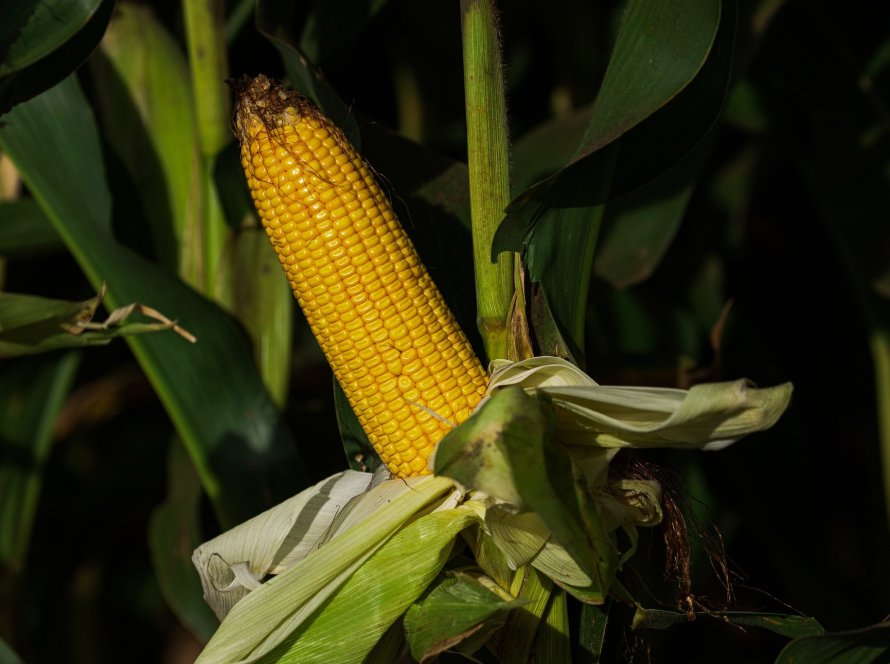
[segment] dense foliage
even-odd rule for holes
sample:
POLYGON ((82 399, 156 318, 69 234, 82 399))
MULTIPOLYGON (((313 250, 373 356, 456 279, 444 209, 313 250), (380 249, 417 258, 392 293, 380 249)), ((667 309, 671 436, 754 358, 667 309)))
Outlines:
MULTIPOLYGON (((459 3, 363 2, 225 2, 224 25, 183 15, 194 3, 88 2, 22 2, 0 17, 0 190, 0 285, 3 291, 78 302, 90 300, 106 282, 108 311, 136 302, 154 308, 197 337, 195 345, 170 331, 118 328, 128 339, 93 348, 119 333, 99 324, 83 347, 0 360, 0 637, 26 661, 190 661, 216 627, 188 558, 196 545, 344 467, 374 463, 253 219, 228 122, 227 89, 213 72, 285 77, 305 91, 351 136, 386 182, 399 213, 460 321, 482 352, 474 321, 459 3), (222 58, 202 72, 193 64, 222 35, 222 58)), ((890 326, 890 46, 887 8, 874 3, 562 1, 542 6, 500 2, 514 197, 494 247, 524 251, 529 270, 528 311, 538 352, 570 356, 601 384, 679 386, 748 376, 761 385, 794 382, 793 404, 777 426, 721 453, 653 452, 637 456, 666 468, 663 480, 677 486, 705 536, 692 539, 691 604, 679 606, 675 579, 663 579, 664 546, 658 530, 646 533, 624 582, 652 611, 649 624, 631 631, 632 608, 612 602, 602 661, 770 661, 792 636, 704 619, 686 623, 684 611, 729 610, 814 616, 829 633, 861 629, 885 619, 890 588, 890 326), (732 593, 708 556, 725 549, 732 593)), ((797 644, 811 658, 852 642, 890 649, 885 627, 797 644)), ((0 328, 1 343, 41 343, 44 328, 31 321, 25 331, 0 328)), ((83 317, 84 306, 56 307, 67 321, 83 317)), ((603 636, 580 632, 587 645, 603 636)))

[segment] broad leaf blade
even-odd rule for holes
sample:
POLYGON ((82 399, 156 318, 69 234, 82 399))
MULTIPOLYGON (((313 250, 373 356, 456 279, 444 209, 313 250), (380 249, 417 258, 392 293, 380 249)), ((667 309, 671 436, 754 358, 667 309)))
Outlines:
POLYGON ((0 255, 7 257, 41 254, 59 250, 64 248, 62 241, 49 220, 36 202, 29 198, 15 201, 0 203, 0 249, 0 255))
POLYGON ((369 21, 387 4, 388 0, 350 0, 333 3, 326 0, 317 0, 312 6, 304 24, 300 41, 300 50, 313 62, 322 63, 334 55, 356 37, 369 21))
POLYGON ((4 22, 0 28, 0 51, 3 57, 0 63, 0 76, 4 76, 33 64, 61 46, 77 33, 98 9, 103 0, 21 0, 4 9, 4 22))
POLYGON ((481 632, 489 632, 503 625, 510 610, 522 604, 502 591, 495 592, 471 575, 464 573, 460 573, 444 580, 427 595, 408 610, 404 617, 405 632, 412 654, 417 661, 423 662, 446 650, 452 649, 481 632))
POLYGON ((800 637, 788 644, 780 653, 774 664, 792 664, 796 662, 830 662, 834 664, 878 664, 886 661, 890 655, 890 623, 887 622, 863 629, 818 635, 800 637))
MULTIPOLYGON (((696 618, 708 618, 740 625, 760 627, 789 638, 823 634, 823 628, 814 618, 788 614, 730 611, 715 611, 711 612, 696 612, 696 618)), ((655 610, 638 608, 633 619, 633 629, 665 629, 673 625, 688 621, 689 617, 686 613, 664 610, 655 610)))
POLYGON ((294 8, 286 3, 276 2, 269 0, 258 0, 256 11, 256 27, 275 47, 281 56, 288 79, 299 91, 314 101, 324 112, 346 135, 356 149, 360 149, 359 127, 355 117, 351 110, 322 78, 312 64, 296 45, 295 37, 287 31, 292 22, 294 8))
POLYGON ((201 214, 201 197, 194 193, 200 190, 201 166, 189 73, 185 57, 176 41, 157 20, 150 8, 122 1, 118 6, 99 48, 90 61, 96 87, 103 133, 125 166, 140 196, 143 210, 150 225, 157 255, 164 266, 184 276, 192 285, 201 283, 202 266, 200 234, 201 214))
POLYGON ((37 2, 33 1, 18 3, 18 8, 12 12, 13 20, 6 24, 8 12, 4 12, 3 35, 7 43, 0 43, 0 56, 6 48, 13 50, 16 57, 6 73, 0 73, 0 116, 14 106, 35 96, 57 84, 77 69, 95 48, 104 33, 114 6, 113 0, 79 0, 75 2, 56 0, 37 2), (19 25, 15 20, 24 20, 25 25, 19 25), (57 20, 57 11, 62 20, 57 20))
POLYGON ((95 121, 75 79, 70 79, 10 113, 0 131, 0 145, 14 160, 26 183, 95 287, 109 279, 108 301, 113 307, 131 301, 160 306, 200 340, 194 345, 170 333, 130 339, 129 343, 164 404, 191 455, 223 524, 234 524, 260 511, 267 504, 291 494, 305 479, 290 438, 251 361, 251 355, 238 329, 220 309, 115 241, 111 233, 111 197, 107 188, 95 121))
POLYGON ((96 323, 93 318, 104 295, 104 287, 95 298, 82 302, 61 301, 27 295, 0 292, 0 358, 39 353, 64 348, 72 348, 107 344, 116 337, 177 329, 188 338, 188 333, 158 312, 153 312, 151 317, 156 322, 142 322, 129 320, 133 313, 141 309, 140 304, 134 303, 110 312, 108 320, 96 323))
POLYGON ((0 373, 0 497, 0 562, 13 569, 20 569, 24 563, 42 484, 42 471, 51 450, 53 426, 57 415, 71 387, 80 357, 78 353, 71 352, 4 362, 3 369, 0 373))
MULTIPOLYGON (((703 126, 697 113, 689 121, 687 104, 675 99, 697 76, 710 55, 721 21, 721 1, 703 0, 694 3, 641 1, 629 3, 588 129, 569 165, 519 196, 511 204, 495 238, 492 252, 526 249, 531 279, 542 283, 560 332, 568 343, 572 354, 583 364, 584 322, 591 266, 605 203, 613 192, 625 192, 658 174, 697 142, 714 121, 714 113, 703 126), (645 125, 652 124, 665 134, 664 122, 694 124, 665 146, 654 160, 646 153, 653 134, 645 125), (656 123, 654 118, 667 114, 666 119, 656 123)), ((730 55, 734 22, 728 16, 725 22, 730 55)), ((716 65, 712 68, 721 72, 724 91, 727 73, 716 65)), ((722 105, 722 90, 716 107, 722 105)), ((705 77, 710 88, 711 75, 705 77)))
POLYGON ((295 299, 265 232, 260 227, 250 227, 231 233, 220 267, 220 301, 243 322, 253 342, 255 361, 268 390, 280 408, 285 404, 292 370, 291 353, 295 299))
POLYGON ((256 588, 234 606, 197 661, 202 663, 227 662, 270 652, 283 642, 327 601, 379 547, 420 510, 441 499, 453 489, 450 479, 427 477, 385 482, 358 498, 363 498, 335 533, 335 537, 287 570, 256 588))
POLYGON ((168 491, 166 500, 152 514, 149 525, 148 538, 154 572, 161 591, 167 603, 183 624, 202 640, 207 640, 220 624, 204 600, 201 584, 192 564, 191 556, 193 551, 200 543, 200 504, 202 496, 200 480, 184 448, 178 440, 173 440, 168 455, 168 491))
POLYGON ((608 205, 604 217, 604 237, 600 240, 594 263, 594 271, 615 288, 625 288, 648 278, 660 263, 677 233, 698 178, 700 170, 712 147, 712 141, 703 141, 670 168, 645 185, 608 205))
MULTIPOLYGON (((708 56, 720 23, 721 0, 696 0, 692 3, 675 0, 633 0, 628 5, 601 88, 593 109, 590 123, 567 168, 537 184, 512 203, 495 243, 495 251, 518 249, 533 224, 543 217, 552 197, 550 191, 560 180, 587 159, 663 107, 693 80, 708 56)), ((601 166, 585 168, 588 174, 603 177, 601 166)))
POLYGON ((443 567, 460 532, 479 521, 479 515, 470 505, 463 505, 458 508, 438 511, 420 518, 400 530, 354 573, 317 616, 292 635, 292 641, 260 661, 298 664, 314 660, 319 661, 361 662, 392 623, 396 621, 426 589, 443 567), (343 640, 343 633, 348 633, 351 637, 343 640))

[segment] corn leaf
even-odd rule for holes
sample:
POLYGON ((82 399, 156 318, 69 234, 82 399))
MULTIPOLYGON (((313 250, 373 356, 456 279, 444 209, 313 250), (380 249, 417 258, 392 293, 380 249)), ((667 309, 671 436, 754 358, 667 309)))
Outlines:
POLYGON ((352 470, 368 471, 373 472, 382 466, 382 462, 376 453, 339 383, 335 380, 333 386, 335 408, 338 426, 347 462, 352 470))
POLYGON ((775 660, 775 664, 791 664, 795 662, 830 662, 834 664, 878 664, 886 661, 890 652, 890 623, 886 622, 861 629, 817 635, 807 635, 796 638, 783 649, 775 660))
POLYGON ((362 664, 379 664, 408 663, 408 649, 402 621, 398 620, 391 625, 364 660, 362 664))
POLYGON ((607 447, 697 447, 710 450, 726 447, 745 435, 770 428, 788 407, 793 388, 790 383, 760 390, 744 379, 731 382, 698 384, 687 390, 653 387, 601 386, 592 382, 581 385, 583 373, 564 360, 557 358, 535 358, 508 366, 492 377, 489 390, 501 389, 501 385, 527 387, 532 394, 543 393, 552 404, 556 418, 556 429, 559 440, 566 443, 607 447))
POLYGON ((35 201, 28 199, 14 201, 0 203, 0 251, 0 255, 7 257, 44 254, 65 248, 60 237, 35 201))
POLYGON ((702 0, 694 3, 641 0, 628 3, 587 131, 566 166, 517 197, 510 205, 493 243, 493 254, 506 250, 518 251, 525 247, 531 279, 542 284, 554 316, 572 354, 583 364, 584 320, 590 270, 606 201, 655 177, 697 143, 715 121, 724 97, 734 33, 734 7, 723 12, 720 0, 702 0), (701 90, 680 99, 681 92, 699 77, 699 86, 709 92, 708 103, 702 103, 701 90), (715 58, 710 58, 719 27, 723 34, 715 58), (706 62, 713 59, 713 64, 702 72, 706 62))
POLYGON ((318 0, 313 2, 304 22, 299 42, 301 51, 313 62, 321 64, 334 55, 356 37, 367 24, 387 4, 388 0, 349 0, 335 4, 324 0, 318 0))
POLYGON ((555 588, 551 581, 530 567, 525 567, 515 580, 513 592, 523 604, 511 613, 504 628, 497 634, 492 645, 498 657, 498 661, 504 664, 522 664, 530 661, 538 631, 543 620, 555 588))
POLYGON ((523 565, 530 564, 552 579, 566 585, 584 587, 591 586, 592 578, 583 571, 562 546, 552 540, 550 531, 537 514, 531 511, 513 515, 507 510, 495 506, 486 512, 486 526, 499 550, 504 553, 512 569, 517 569, 523 565))
MULTIPOLYGON (((261 382, 241 333, 221 310, 184 285, 117 242, 112 233, 111 204, 95 121, 76 80, 72 78, 11 112, 0 129, 0 146, 15 162, 29 188, 95 287, 109 278, 108 302, 113 306, 134 301, 159 306, 201 340, 195 345, 170 334, 131 337, 127 340, 172 419, 201 476, 202 482, 223 524, 237 523, 268 506, 269 502, 289 496, 305 479, 287 430, 261 382)), ((117 212, 126 217, 126 206, 121 204, 117 212)))
MULTIPOLYGON (((112 311, 105 322, 94 322, 93 317, 104 296, 105 290, 104 285, 98 295, 84 302, 75 302, 56 300, 21 294, 0 293, 0 358, 39 353, 57 349, 108 344, 115 337, 177 329, 176 324, 157 312, 146 310, 138 304, 130 304, 112 311), (141 322, 128 320, 134 312, 147 313, 157 322, 141 322)), ((191 337, 187 332, 181 331, 187 337, 191 337)))
POLYGON ((578 661, 588 664, 599 664, 602 653, 611 604, 611 600, 607 599, 603 606, 598 606, 588 603, 583 604, 581 608, 581 616, 578 642, 583 655, 578 661))
POLYGON ((231 235, 219 267, 219 300, 243 322, 253 342, 255 361, 268 390, 280 408, 285 404, 291 372, 291 353, 295 300, 287 281, 282 276, 276 253, 270 249, 267 234, 259 226, 239 230, 231 235))
POLYGON ((67 0, 23 0, 14 4, 4 11, 4 21, 0 29, 0 51, 5 55, 0 63, 0 76, 4 76, 33 64, 58 48, 74 36, 100 7, 102 0, 81 0, 74 2, 67 0))
POLYGON ((307 555, 315 548, 330 529, 335 518, 346 503, 367 489, 371 481, 371 474, 346 471, 326 479, 246 522, 199 546, 194 552, 193 560, 203 583, 205 598, 221 621, 236 603, 257 587, 267 575, 280 573, 307 555))
MULTIPOLYGON (((359 496, 339 515, 315 550, 288 569, 256 588, 234 606, 197 661, 202 663, 215 662, 251 661, 274 650, 336 592, 373 553, 420 510, 444 499, 453 490, 454 484, 447 478, 426 477, 388 481, 359 496)), ((342 645, 343 639, 338 637, 337 644, 342 645)))
POLYGON ((201 170, 195 114, 191 101, 192 94, 187 64, 178 43, 157 20, 149 7, 120 2, 98 49, 90 60, 91 71, 97 83, 96 88, 103 133, 123 163, 135 185, 152 232, 156 253, 162 265, 183 275, 190 284, 200 284, 203 271, 201 251, 201 197, 194 194, 200 187, 201 170))
POLYGON ((79 353, 70 352, 5 361, 0 376, 0 497, 0 563, 14 570, 21 570, 24 565, 43 480, 43 469, 51 451, 54 422, 72 385, 80 359, 79 353))
POLYGON ((218 627, 219 621, 204 600, 202 586, 193 566, 191 556, 193 551, 200 543, 200 511, 202 495, 200 480, 181 442, 173 439, 168 455, 168 490, 166 500, 153 511, 149 524, 148 539, 154 573, 161 591, 167 603, 182 623, 205 642, 218 627))
POLYGON ((479 506, 466 503, 456 508, 439 510, 418 519, 400 530, 362 565, 322 609, 298 630, 279 649, 259 661, 299 664, 317 662, 321 664, 334 661, 346 664, 362 662, 378 640, 427 588, 439 573, 448 558, 457 537, 462 530, 480 521, 479 506), (350 634, 348 639, 343 638, 344 632, 350 634))
POLYGON ((828 235, 852 286, 851 291, 865 318, 874 369, 875 395, 886 515, 890 524, 890 230, 886 221, 890 195, 887 179, 890 151, 887 139, 886 89, 886 56, 877 51, 868 65, 860 66, 847 57, 856 40, 844 29, 834 29, 829 18, 812 11, 804 17, 808 47, 825 42, 816 60, 802 58, 799 53, 793 51, 780 68, 781 81, 794 81, 794 86, 776 85, 776 99, 787 107, 795 120, 783 128, 804 183, 828 231, 828 235), (843 103, 829 107, 814 103, 828 84, 843 103), (810 128, 822 139, 816 142, 804 127, 810 128), (789 97, 789 86, 797 93, 789 97))
POLYGON ((297 45, 295 36, 288 32, 288 26, 293 25, 294 9, 293 5, 272 0, 257 0, 256 13, 256 27, 279 52, 288 79, 297 89, 316 103, 324 112, 344 133, 357 150, 361 150, 359 126, 351 108, 343 102, 329 85, 318 73, 313 64, 297 45))
POLYGON ((0 640, 0 664, 23 664, 23 661, 1 637, 0 640))
POLYGON ((606 207, 603 223, 603 233, 594 261, 594 272, 616 288, 626 288, 648 278, 661 262, 678 230, 698 179, 700 171, 713 146, 713 140, 705 139, 668 169, 643 186, 616 200, 606 207))
POLYGON ((487 637, 506 622, 507 612, 523 604, 502 591, 498 593, 490 588, 491 580, 486 584, 468 573, 457 572, 437 585, 425 596, 409 608, 404 619, 404 629, 413 657, 419 662, 424 662, 447 650, 456 649, 465 654, 471 654, 481 645, 480 640, 487 637), (475 648, 467 648, 467 641, 475 643, 475 648))
MULTIPOLYGON (((814 635, 822 635, 824 631, 820 624, 813 618, 803 616, 773 613, 729 611, 700 611, 695 614, 696 618, 713 619, 739 625, 760 627, 789 638, 795 638, 814 635)), ((674 611, 645 609, 638 607, 635 613, 632 625, 634 629, 665 629, 673 625, 689 621, 689 616, 685 613, 674 611)))
POLYGON ((590 123, 594 106, 587 106, 561 115, 537 126, 518 138, 512 148, 512 157, 511 186, 514 197, 520 195, 535 184, 559 171, 571 160, 583 138, 590 123))
POLYGON ((572 661, 567 600, 565 592, 555 588, 552 594, 541 624, 539 628, 535 644, 534 661, 539 664, 558 664, 572 661))
MULTIPOLYGON (((453 478, 466 486, 475 488, 509 505, 514 512, 534 511, 557 543, 563 547, 577 568, 569 570, 565 574, 577 575, 577 569, 584 575, 584 582, 576 585, 592 587, 592 592, 605 595, 617 562, 614 546, 602 533, 595 514, 596 508, 586 503, 577 491, 574 466, 566 453, 550 441, 553 431, 552 415, 546 402, 527 396, 521 389, 506 387, 497 391, 472 418, 448 434, 438 445, 434 461, 435 472, 453 478)), ((536 547, 542 546, 541 537, 530 534, 522 549, 511 553, 518 556, 532 553, 536 547)), ((506 537, 513 540, 521 529, 517 527, 506 537)))
POLYGON ((0 67, 0 116, 17 104, 25 101, 54 86, 75 71, 86 59, 101 39, 110 18, 114 4, 113 0, 80 0, 74 3, 67 0, 24 0, 12 4, 9 10, 4 9, 2 26, 0 26, 0 53, 4 54, 0 67))

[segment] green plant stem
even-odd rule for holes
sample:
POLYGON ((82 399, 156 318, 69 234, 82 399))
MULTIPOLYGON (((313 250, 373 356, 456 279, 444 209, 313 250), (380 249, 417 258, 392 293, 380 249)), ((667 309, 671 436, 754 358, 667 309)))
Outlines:
POLYGON ((461 0, 461 11, 471 209, 477 308, 477 322, 489 360, 506 357, 509 307, 514 291, 512 254, 502 252, 496 263, 491 261, 492 240, 510 199, 508 136, 502 62, 493 0, 461 0))
POLYGON ((203 156, 215 157, 231 138, 229 126, 230 114, 229 92, 225 82, 228 72, 223 4, 222 0, 184 0, 183 5, 195 109, 198 123, 199 142, 203 156))
POLYGON ((213 297, 217 292, 218 265, 226 240, 227 230, 213 179, 215 157, 233 136, 229 128, 230 114, 229 92, 225 83, 228 73, 227 55, 225 37, 224 9, 222 0, 184 0, 183 7, 187 39, 192 87, 203 173, 202 184, 203 216, 202 251, 196 253, 203 256, 203 285, 205 293, 213 297))

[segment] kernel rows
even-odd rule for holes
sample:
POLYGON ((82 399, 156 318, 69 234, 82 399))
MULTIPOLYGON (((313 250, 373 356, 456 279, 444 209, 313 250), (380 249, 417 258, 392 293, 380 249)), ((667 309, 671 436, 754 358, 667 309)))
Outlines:
POLYGON ((242 160, 256 207, 300 305, 335 374, 377 453, 392 472, 402 477, 427 472, 427 460, 436 443, 451 427, 467 418, 486 388, 485 372, 421 262, 374 177, 348 142, 317 118, 303 116, 299 122, 274 129, 272 134, 256 119, 248 127, 250 139, 242 148, 242 160))

